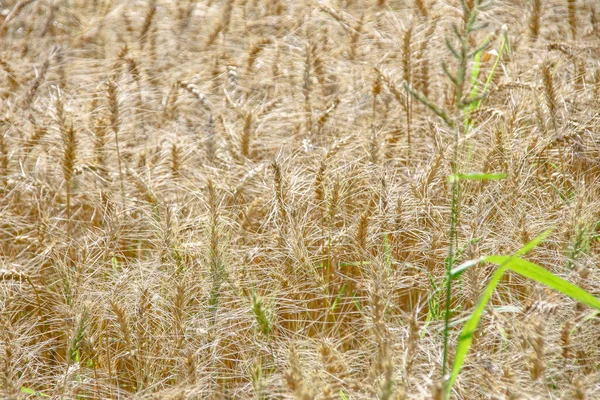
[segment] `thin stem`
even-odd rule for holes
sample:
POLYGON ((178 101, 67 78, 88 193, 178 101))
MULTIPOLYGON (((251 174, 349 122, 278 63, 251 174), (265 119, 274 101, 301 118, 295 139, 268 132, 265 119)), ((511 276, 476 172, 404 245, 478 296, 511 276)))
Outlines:
MULTIPOLYGON (((452 180, 451 197, 451 213, 448 254, 446 262, 446 290, 444 326, 444 345, 442 371, 442 379, 446 378, 448 355, 449 329, 452 288, 452 278, 451 273, 454 263, 455 249, 457 237, 457 224, 458 220, 460 187, 459 179, 452 180)), ((452 165, 452 173, 457 175, 458 171, 457 161, 458 163, 458 149, 460 129, 456 127, 455 131, 453 160, 452 165)))
POLYGON ((412 96, 406 96, 406 108, 407 130, 407 140, 408 153, 407 155, 408 163, 410 166, 411 160, 411 116, 412 106, 411 108, 412 102, 410 101, 411 97, 412 96))
POLYGON ((120 185, 122 201, 123 205, 125 204, 125 192, 123 178, 122 165, 121 161, 120 148, 119 141, 118 128, 113 128, 114 133, 115 137, 115 142, 116 148, 117 158, 119 173, 120 185))

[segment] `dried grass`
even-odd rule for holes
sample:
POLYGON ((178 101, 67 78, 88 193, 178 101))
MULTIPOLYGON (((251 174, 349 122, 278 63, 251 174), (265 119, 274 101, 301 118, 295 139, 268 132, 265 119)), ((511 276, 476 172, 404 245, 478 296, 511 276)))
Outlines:
MULTIPOLYGON (((446 83, 440 61, 455 65, 442 36, 464 22, 454 0, 375 1, 151 0, 139 4, 119 0, 3 1, 0 25, 3 50, 0 60, 0 344, 0 398, 34 398, 36 393, 58 398, 413 399, 442 398, 444 269, 449 229, 453 131, 403 89, 404 81, 436 103, 459 107, 455 89, 446 83)), ((598 110, 600 87, 598 6, 592 1, 496 1, 478 17, 489 25, 473 34, 478 42, 490 38, 477 79, 484 80, 494 63, 505 23, 512 51, 503 55, 483 107, 471 116, 475 127, 460 142, 457 162, 466 169, 508 173, 507 180, 461 185, 460 217, 455 236, 456 262, 489 254, 509 254, 553 224, 558 231, 527 257, 598 296, 600 251, 600 147, 598 110)), ((595 398, 600 390, 598 318, 583 322, 587 314, 570 300, 510 274, 502 279, 476 334, 472 352, 454 388, 455 398, 595 398)), ((454 283, 449 343, 456 343, 462 322, 494 271, 486 266, 454 283)))

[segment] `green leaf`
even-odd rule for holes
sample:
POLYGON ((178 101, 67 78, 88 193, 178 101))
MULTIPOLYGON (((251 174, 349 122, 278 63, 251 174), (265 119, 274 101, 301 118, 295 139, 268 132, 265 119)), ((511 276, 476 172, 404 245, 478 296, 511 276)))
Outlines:
POLYGON ((523 246, 520 250, 515 253, 516 256, 522 256, 526 254, 546 239, 552 232, 554 228, 549 228, 541 234, 523 246))
POLYGON ((26 387, 21 387, 21 389, 20 391, 25 394, 33 395, 42 397, 47 398, 49 398, 52 397, 41 392, 38 392, 33 389, 26 387))
POLYGON ((485 260, 499 264, 502 263, 508 263, 509 268, 513 271, 525 277, 541 283, 562 293, 580 302, 600 311, 600 300, 583 289, 557 276, 541 266, 518 257, 502 256, 490 256, 485 260))
POLYGON ((451 279, 454 279, 458 277, 468 269, 478 264, 483 261, 484 257, 480 257, 480 258, 467 261, 452 269, 450 275, 451 279))
POLYGON ((446 394, 448 396, 461 370, 473 339, 473 336, 477 328, 483 312, 490 299, 493 292, 497 286, 508 267, 506 265, 500 267, 494 274, 485 289, 478 303, 472 313, 469 319, 464 326, 460 335, 453 363, 451 374, 447 384, 446 394))
MULTIPOLYGON (((494 63, 487 78, 485 83, 481 92, 481 96, 483 97, 487 96, 489 89, 491 83, 496 70, 503 55, 505 50, 509 52, 508 32, 507 29, 503 31, 503 37, 500 49, 497 55, 494 63)), ((470 111, 478 110, 480 107, 483 98, 471 105, 470 111)))
POLYGON ((471 82, 472 88, 470 93, 470 97, 474 97, 478 95, 477 79, 479 75, 481 61, 481 57, 483 50, 479 50, 475 55, 474 58, 473 65, 471 69, 471 82))
MULTIPOLYGON (((534 248, 546 239, 552 232, 554 228, 549 228, 541 234, 526 244, 513 255, 522 256, 530 252, 534 248)), ((480 258, 472 260, 467 261, 452 269, 450 274, 452 280, 458 277, 468 269, 486 260, 486 257, 480 257, 480 258)))
MULTIPOLYGON (((543 284, 595 309, 600 311, 600 300, 581 288, 555 275, 541 266, 523 259, 517 256, 506 256, 496 255, 482 258, 481 261, 492 262, 500 265, 485 289, 475 309, 460 334, 451 374, 446 388, 446 396, 449 396, 450 391, 463 365, 472 341, 472 337, 477 327, 484 309, 504 273, 509 269, 527 278, 543 284)), ((524 253, 534 247, 528 244, 519 252, 524 253)), ((549 235, 548 230, 533 241, 542 242, 540 238, 549 235)))
POLYGON ((470 83, 472 88, 468 97, 473 98, 478 97, 479 93, 479 86, 477 85, 477 81, 479 76, 481 64, 481 57, 484 50, 487 46, 490 40, 486 37, 484 41, 480 47, 475 53, 473 60, 473 64, 471 70, 471 78, 470 83))
POLYGON ((460 174, 453 174, 448 176, 449 183, 452 183, 456 181, 465 180, 476 180, 480 181, 493 180, 501 180, 507 177, 507 173, 490 173, 470 172, 472 173, 460 174))
POLYGON ((119 272, 119 264, 117 259, 115 255, 112 255, 111 261, 112 267, 114 272, 117 273, 119 272))
POLYGON ((337 307, 347 288, 347 284, 345 283, 344 283, 340 291, 336 297, 330 309, 331 312, 334 312, 337 307))
POLYGON ((444 110, 439 107, 434 103, 429 100, 426 96, 410 87, 406 81, 403 84, 404 89, 410 93, 414 97, 426 106, 431 110, 437 115, 444 120, 444 121, 449 127, 454 128, 454 123, 444 110))
POLYGON ((352 299, 354 304, 357 309, 357 310, 362 311, 363 308, 360 302, 356 296, 356 293, 353 293, 352 295, 352 299))

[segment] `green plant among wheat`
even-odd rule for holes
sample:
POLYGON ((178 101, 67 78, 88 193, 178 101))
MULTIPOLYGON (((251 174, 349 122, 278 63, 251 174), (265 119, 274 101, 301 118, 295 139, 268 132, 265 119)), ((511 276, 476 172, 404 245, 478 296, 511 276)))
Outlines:
POLYGON ((479 24, 477 18, 479 13, 491 5, 490 1, 477 0, 473 1, 461 0, 463 19, 463 26, 452 25, 456 45, 450 37, 446 37, 446 46, 456 60, 456 68, 453 73, 451 69, 444 61, 442 65, 443 71, 455 89, 454 107, 448 110, 439 106, 404 82, 404 87, 408 93, 426 106, 440 118, 454 134, 452 174, 447 177, 451 187, 451 214, 448 255, 446 259, 446 284, 442 373, 444 398, 449 398, 454 384, 462 368, 474 334, 482 314, 501 278, 509 270, 556 290, 600 311, 600 300, 578 287, 558 277, 537 264, 529 262, 521 258, 549 235, 551 231, 547 231, 511 256, 487 256, 476 260, 468 261, 455 268, 455 261, 460 205, 460 182, 467 180, 483 181, 504 179, 507 175, 503 172, 491 173, 460 173, 459 145, 474 127, 475 122, 470 116, 479 110, 488 94, 494 74, 505 51, 509 48, 508 31, 506 25, 502 29, 502 37, 495 61, 482 85, 479 79, 482 52, 490 45, 487 38, 477 46, 472 44, 471 35, 475 32, 485 29, 485 24, 479 24), (499 266, 484 289, 480 299, 463 328, 458 339, 458 344, 449 376, 447 373, 449 353, 449 330, 451 315, 452 283, 467 269, 481 263, 493 263, 499 266))

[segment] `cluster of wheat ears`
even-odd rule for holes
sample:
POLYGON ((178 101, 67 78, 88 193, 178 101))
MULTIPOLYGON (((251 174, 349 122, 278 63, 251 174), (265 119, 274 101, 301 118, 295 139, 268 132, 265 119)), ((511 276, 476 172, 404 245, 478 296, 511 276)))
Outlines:
POLYGON ((594 0, 179 0, 5 0, 0 5, 0 398, 110 399, 141 398, 166 399, 600 399, 600 159, 600 5, 594 0))

